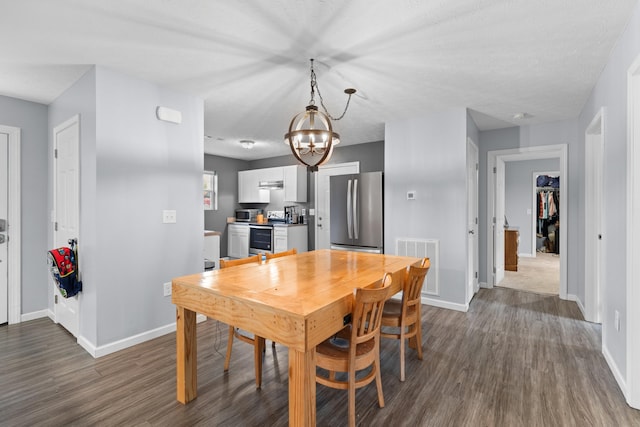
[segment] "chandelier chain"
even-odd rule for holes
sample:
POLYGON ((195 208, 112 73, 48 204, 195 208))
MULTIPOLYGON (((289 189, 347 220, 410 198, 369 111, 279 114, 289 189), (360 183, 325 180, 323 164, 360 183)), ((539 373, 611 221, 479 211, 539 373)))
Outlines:
POLYGON ((319 86, 317 82, 316 75, 313 66, 313 59, 311 59, 311 98, 308 105, 315 105, 315 91, 317 90, 318 95, 320 99, 320 103, 324 111, 329 118, 334 121, 338 121, 342 119, 345 115, 347 111, 349 106, 352 93, 348 93, 348 99, 343 112, 339 117, 333 117, 329 112, 324 103, 323 97, 322 97, 319 86))

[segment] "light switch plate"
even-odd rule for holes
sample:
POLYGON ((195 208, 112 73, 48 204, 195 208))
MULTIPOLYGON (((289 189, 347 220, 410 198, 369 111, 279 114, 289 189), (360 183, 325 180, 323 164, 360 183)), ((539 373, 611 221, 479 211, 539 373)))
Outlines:
POLYGON ((163 210, 163 223, 176 223, 177 221, 176 215, 176 211, 174 210, 163 210))

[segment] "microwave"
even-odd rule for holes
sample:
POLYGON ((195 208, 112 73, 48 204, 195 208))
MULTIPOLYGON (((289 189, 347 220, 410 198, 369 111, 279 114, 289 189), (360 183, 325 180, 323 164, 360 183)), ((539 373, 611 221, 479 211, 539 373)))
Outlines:
POLYGON ((256 222, 257 216, 261 211, 260 209, 237 209, 235 212, 235 218, 236 222, 256 222))

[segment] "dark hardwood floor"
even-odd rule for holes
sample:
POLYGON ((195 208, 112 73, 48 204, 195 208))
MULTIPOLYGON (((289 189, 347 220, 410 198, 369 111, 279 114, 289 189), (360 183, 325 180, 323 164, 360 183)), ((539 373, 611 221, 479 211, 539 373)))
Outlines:
MULTIPOLYGON (((628 407, 600 351, 600 326, 584 322, 575 302, 561 301, 558 297, 498 288, 491 290, 481 290, 474 299, 468 314, 424 306, 423 314, 425 359, 419 362, 412 349, 407 352, 407 381, 399 382, 398 341, 383 340, 381 349, 385 409, 378 408, 374 384, 357 392, 357 420, 360 425, 453 426, 640 426, 640 412, 628 407)), ((267 345, 262 390, 255 390, 252 350, 242 342, 235 343, 229 374, 223 372, 227 330, 225 325, 209 320, 198 325, 198 399, 185 406, 175 400, 175 334, 170 334, 99 359, 90 357, 67 332, 46 318, 0 328, 0 426, 60 426, 65 425, 148 426, 281 426, 288 423, 288 371, 287 348, 267 345)), ((317 386, 317 423, 324 426, 347 425, 346 392, 317 386)))

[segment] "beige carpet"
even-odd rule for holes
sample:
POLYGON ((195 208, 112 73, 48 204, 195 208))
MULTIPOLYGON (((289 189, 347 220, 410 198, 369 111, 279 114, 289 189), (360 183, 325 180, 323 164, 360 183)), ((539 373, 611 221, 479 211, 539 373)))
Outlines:
POLYGON ((518 262, 518 272, 505 271, 505 276, 498 286, 544 294, 559 294, 560 258, 558 255, 550 253, 542 253, 538 252, 535 257, 519 257, 518 262))

